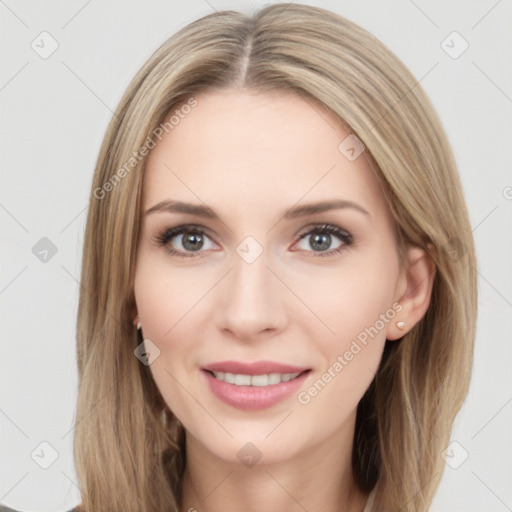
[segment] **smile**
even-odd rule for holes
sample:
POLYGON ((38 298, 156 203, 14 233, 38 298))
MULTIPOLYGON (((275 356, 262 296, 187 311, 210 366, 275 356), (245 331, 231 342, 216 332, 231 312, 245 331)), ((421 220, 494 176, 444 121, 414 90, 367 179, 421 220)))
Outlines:
POLYGON ((216 371, 203 369, 201 373, 207 379, 205 383, 215 397, 226 404, 237 409, 254 411, 269 408, 295 395, 304 384, 305 380, 311 375, 311 368, 300 372, 286 373, 250 374, 216 371))
POLYGON ((225 372, 211 372, 217 380, 222 381, 239 386, 247 386, 264 387, 290 381, 298 377, 301 372, 293 373, 274 373, 258 375, 236 374, 225 372))

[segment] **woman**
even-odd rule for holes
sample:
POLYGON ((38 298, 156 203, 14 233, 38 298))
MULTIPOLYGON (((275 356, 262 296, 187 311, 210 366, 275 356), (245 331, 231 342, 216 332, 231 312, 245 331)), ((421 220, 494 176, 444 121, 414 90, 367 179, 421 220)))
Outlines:
POLYGON ((251 17, 230 11, 211 14, 186 26, 162 45, 137 74, 124 95, 104 139, 94 175, 85 236, 77 329, 79 389, 74 451, 84 511, 275 510, 423 511, 429 508, 443 472, 442 452, 448 445, 453 422, 468 390, 476 319, 475 253, 468 217, 452 152, 440 123, 421 87, 400 61, 372 35, 336 14, 306 5, 280 4, 266 7, 251 17))

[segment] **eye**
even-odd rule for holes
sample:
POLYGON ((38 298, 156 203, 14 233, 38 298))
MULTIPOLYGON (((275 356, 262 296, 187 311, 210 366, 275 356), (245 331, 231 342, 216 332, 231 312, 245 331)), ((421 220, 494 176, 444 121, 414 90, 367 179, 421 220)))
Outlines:
POLYGON ((329 256, 339 253, 345 249, 353 243, 353 238, 351 234, 335 225, 324 224, 316 227, 307 232, 302 234, 298 243, 300 249, 309 252, 315 252, 314 257, 318 256, 322 257, 329 256))
POLYGON ((198 257, 203 250, 213 249, 214 245, 203 228, 191 225, 182 225, 169 229, 165 229, 154 238, 154 242, 159 246, 166 246, 169 254, 181 257, 198 257))
MULTIPOLYGON (((200 257, 202 252, 215 248, 214 243, 203 227, 192 225, 181 225, 176 227, 163 229, 153 240, 157 246, 165 247, 170 255, 181 257, 200 257)), ((313 253, 314 257, 330 256, 341 252, 353 243, 353 236, 345 230, 330 224, 321 224, 300 235, 298 245, 300 250, 313 253)))

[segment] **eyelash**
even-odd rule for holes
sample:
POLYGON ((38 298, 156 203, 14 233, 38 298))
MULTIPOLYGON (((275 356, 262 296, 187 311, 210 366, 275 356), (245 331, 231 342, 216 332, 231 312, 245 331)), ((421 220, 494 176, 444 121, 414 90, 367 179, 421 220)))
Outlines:
MULTIPOLYGON (((192 233, 211 238, 203 228, 193 225, 181 225, 173 228, 164 228, 153 238, 153 242, 160 247, 166 246, 169 254, 173 256, 184 257, 200 257, 200 253, 205 251, 198 251, 196 255, 193 252, 185 253, 176 250, 166 245, 174 238, 181 234, 188 233, 192 233)), ((315 253, 313 257, 323 257, 335 255, 343 251, 353 243, 353 238, 351 234, 345 230, 331 224, 322 224, 316 226, 299 236, 299 241, 304 238, 313 234, 324 234, 335 235, 342 243, 339 247, 326 251, 305 251, 315 253)))

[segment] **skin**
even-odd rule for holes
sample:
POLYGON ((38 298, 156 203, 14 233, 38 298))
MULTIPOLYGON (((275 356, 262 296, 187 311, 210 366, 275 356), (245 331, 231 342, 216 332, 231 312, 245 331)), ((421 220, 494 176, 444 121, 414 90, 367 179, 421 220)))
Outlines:
MULTIPOLYGON (((357 405, 377 371, 386 339, 394 340, 404 335, 425 313, 430 299, 434 267, 420 248, 409 248, 407 264, 400 266, 390 212, 379 184, 364 154, 350 162, 337 147, 348 134, 327 112, 294 94, 223 90, 197 94, 198 105, 150 152, 143 184, 143 211, 167 199, 207 205, 219 215, 220 221, 186 213, 157 212, 144 216, 138 249, 135 279, 136 315, 133 323, 141 322, 143 335, 157 345, 161 354, 150 366, 151 373, 167 404, 185 426, 187 434, 187 463, 183 486, 182 510, 213 511, 363 511, 366 498, 355 487, 351 471, 351 453, 357 405), (265 410, 247 411, 228 406, 211 393, 199 368, 205 364, 223 360, 270 360, 313 368, 301 390, 307 390, 351 345, 354 339, 397 303, 403 307, 308 404, 300 404, 296 394, 265 410), (188 224, 203 226, 208 233, 199 252, 188 250, 192 257, 179 258, 153 241, 163 229, 188 224), (339 253, 321 257, 311 244, 314 234, 299 241, 299 236, 324 222, 338 226, 352 234, 354 242, 339 253), (288 220, 282 219, 286 208, 328 199, 343 199, 355 202, 369 213, 345 208, 288 220), (253 263, 246 263, 235 250, 247 236, 252 236, 264 251, 253 263), (252 468, 242 464, 236 453, 249 441, 263 454, 252 468), (398 320, 406 322, 403 331, 395 325, 398 320)), ((166 245, 187 253, 180 235, 166 245)), ((327 252, 343 244, 334 234, 327 252)))

